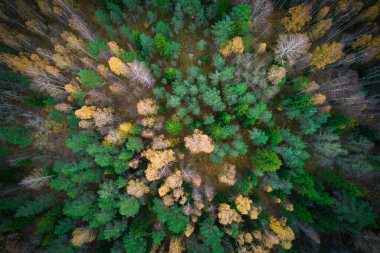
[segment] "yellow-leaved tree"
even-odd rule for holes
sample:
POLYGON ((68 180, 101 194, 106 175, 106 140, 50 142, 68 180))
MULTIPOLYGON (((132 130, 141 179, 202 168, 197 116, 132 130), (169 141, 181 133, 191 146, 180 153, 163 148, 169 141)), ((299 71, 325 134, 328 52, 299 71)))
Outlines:
POLYGON ((294 33, 300 32, 305 26, 306 24, 310 22, 312 18, 311 13, 312 9, 311 5, 302 3, 291 8, 290 8, 285 18, 283 18, 281 22, 289 32, 294 33))
POLYGON ((240 54, 244 52, 244 49, 243 38, 239 36, 237 36, 227 42, 225 46, 220 50, 221 54, 225 57, 229 56, 233 53, 236 54, 240 54))
POLYGON ((312 51, 311 61, 310 61, 316 68, 321 69, 325 68, 328 65, 336 62, 341 59, 344 55, 343 51, 344 45, 340 43, 336 42, 331 42, 333 43, 326 43, 314 49, 313 53, 312 51))
POLYGON ((116 57, 111 57, 108 62, 110 68, 112 72, 113 72, 118 75, 123 75, 121 76, 128 77, 129 75, 129 71, 130 73, 129 67, 118 58, 116 57))

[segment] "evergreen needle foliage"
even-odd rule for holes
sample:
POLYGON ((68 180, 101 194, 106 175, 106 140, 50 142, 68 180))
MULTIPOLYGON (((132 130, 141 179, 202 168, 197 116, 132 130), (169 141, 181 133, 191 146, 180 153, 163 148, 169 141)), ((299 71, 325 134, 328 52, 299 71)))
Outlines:
POLYGON ((140 253, 151 252, 188 253, 229 252, 262 253, 287 252, 378 252, 379 169, 380 165, 379 145, 380 99, 378 85, 379 81, 380 39, 378 26, 380 2, 339 0, 309 1, 263 0, 146 0, 90 0, 74 1, 18 0, 1 2, 0 27, 0 242, 5 252, 68 252, 140 253))

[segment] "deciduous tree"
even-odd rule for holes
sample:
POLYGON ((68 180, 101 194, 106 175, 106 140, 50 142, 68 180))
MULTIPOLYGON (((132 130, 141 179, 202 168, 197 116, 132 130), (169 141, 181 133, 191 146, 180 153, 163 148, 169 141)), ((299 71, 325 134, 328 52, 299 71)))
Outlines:
POLYGON ((108 64, 112 72, 113 72, 118 75, 121 75, 125 77, 129 77, 130 69, 129 67, 118 58, 113 56, 109 59, 108 64))
POLYGON ((74 246, 79 247, 87 243, 89 243, 95 240, 97 235, 95 230, 94 230, 89 227, 81 227, 74 229, 72 233, 72 239, 71 241, 74 246))
POLYGON ((280 35, 277 41, 277 45, 275 49, 275 55, 277 60, 283 63, 287 63, 291 66, 295 64, 299 60, 306 55, 311 45, 309 42, 309 39, 306 34, 294 33, 296 34, 286 34, 280 35))
POLYGON ((128 64, 129 68, 130 68, 129 77, 130 79, 135 81, 144 86, 150 88, 154 86, 156 81, 154 77, 152 75, 148 67, 143 63, 136 60, 128 64))
POLYGON ((312 18, 311 14, 312 8, 312 6, 308 4, 299 4, 289 9, 287 15, 281 22, 289 32, 294 33, 299 32, 304 28, 306 24, 310 22, 312 18))
POLYGON ((192 154, 204 153, 211 153, 214 149, 214 145, 211 138, 203 133, 203 132, 197 129, 196 129, 191 136, 188 136, 184 138, 186 148, 188 148, 192 154))
POLYGON ((311 64, 313 64, 316 68, 321 69, 325 68, 328 65, 336 62, 342 58, 343 58, 344 54, 343 52, 344 46, 343 44, 335 42, 331 42, 333 43, 326 43, 314 49, 312 53, 311 60, 311 64))
POLYGON ((219 205, 218 210, 218 214, 217 214, 219 221, 220 224, 225 225, 229 225, 233 223, 231 222, 241 223, 242 221, 242 219, 240 215, 226 203, 223 203, 219 205))

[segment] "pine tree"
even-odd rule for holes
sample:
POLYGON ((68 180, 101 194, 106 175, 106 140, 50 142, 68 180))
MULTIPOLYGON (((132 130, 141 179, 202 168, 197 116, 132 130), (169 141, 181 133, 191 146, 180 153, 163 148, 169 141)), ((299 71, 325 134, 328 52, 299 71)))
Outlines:
POLYGON ((170 231, 175 234, 179 234, 184 232, 186 226, 189 221, 189 217, 185 216, 182 212, 182 208, 176 207, 178 206, 173 206, 169 208, 164 205, 161 200, 160 200, 156 198, 152 201, 154 202, 153 209, 156 214, 157 214, 158 220, 166 224, 167 224, 169 231, 170 231))
POLYGON ((15 214, 15 217, 22 217, 33 216, 40 213, 48 208, 52 203, 54 198, 53 195, 49 194, 44 194, 46 195, 42 195, 38 196, 33 200, 26 201, 23 205, 18 208, 15 214))
POLYGON ((309 158, 309 154, 305 151, 306 147, 306 146, 300 137, 291 133, 290 130, 286 129, 280 131, 283 138, 283 140, 286 144, 279 147, 273 147, 273 149, 276 153, 281 154, 282 157, 286 165, 291 168, 302 168, 306 159, 309 158))
POLYGON ((219 46, 220 46, 224 45, 227 41, 229 39, 233 36, 234 30, 234 23, 230 17, 226 16, 224 19, 216 23, 212 26, 212 28, 211 32, 214 37, 215 43, 219 46))
POLYGON ((82 70, 79 72, 79 76, 82 83, 84 87, 89 89, 94 88, 98 88, 103 86, 104 84, 103 80, 101 78, 95 71, 91 70, 82 70))
POLYGON ((174 136, 178 135, 182 133, 183 129, 182 125, 178 121, 174 120, 169 120, 165 122, 165 127, 169 134, 173 135, 174 136))
POLYGON ((97 38, 94 40, 89 42, 87 46, 87 50, 91 56, 98 60, 101 52, 106 50, 108 48, 107 43, 106 41, 103 41, 98 38, 97 38))
POLYGON ((258 170, 271 172, 280 169, 282 163, 278 156, 272 150, 268 149, 258 149, 254 154, 252 158, 253 163, 254 165, 258 170))
POLYGON ((214 225, 212 221, 208 219, 206 219, 201 223, 200 232, 206 245, 210 247, 211 247, 213 253, 219 253, 223 252, 223 247, 221 246, 222 236, 223 238, 223 233, 218 227, 214 225))
POLYGON ((133 197, 127 197, 129 198, 122 199, 120 203, 120 207, 119 211, 121 215, 128 217, 132 217, 137 215, 139 211, 140 207, 140 204, 137 198, 133 197))
POLYGON ((33 134, 31 129, 27 128, 22 128, 6 126, 1 126, 0 129, 0 140, 6 141, 13 144, 18 145, 22 147, 26 147, 32 144, 33 140, 33 134))

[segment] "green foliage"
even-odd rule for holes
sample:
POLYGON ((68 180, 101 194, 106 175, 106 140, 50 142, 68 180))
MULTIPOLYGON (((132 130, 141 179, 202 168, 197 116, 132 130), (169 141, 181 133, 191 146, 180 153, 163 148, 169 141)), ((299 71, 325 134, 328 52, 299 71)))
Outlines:
POLYGON ((300 92, 307 89, 308 88, 310 83, 310 79, 305 76, 301 76, 293 80, 293 84, 292 87, 293 91, 298 92, 300 92))
POLYGON ((293 187, 293 185, 289 180, 281 178, 277 173, 269 173, 265 176, 265 180, 268 185, 272 187, 273 190, 280 190, 285 193, 288 194, 290 194, 293 187))
POLYGON ((239 234, 239 225, 237 223, 233 222, 230 227, 231 234, 229 235, 233 238, 237 239, 239 234))
POLYGON ((291 168, 302 168, 306 159, 310 157, 306 150, 305 152, 306 146, 300 137, 291 133, 290 130, 281 130, 280 132, 286 144, 279 147, 273 147, 273 149, 276 153, 281 154, 281 155, 284 160, 286 165, 291 168))
POLYGON ((169 231, 175 234, 180 234, 184 232, 187 224, 189 221, 189 217, 183 214, 182 212, 182 208, 175 206, 170 207, 170 208, 165 206, 162 201, 156 198, 152 201, 154 202, 153 209, 153 210, 157 215, 158 220, 166 224, 167 224, 169 231))
POLYGON ((0 69, 0 76, 1 80, 5 80, 4 81, 16 84, 21 84, 24 86, 28 87, 30 83, 30 82, 27 77, 24 76, 14 72, 5 70, 4 69, 0 69))
POLYGON ((123 22, 123 18, 125 18, 126 17, 119 5, 109 2, 108 1, 106 5, 110 15, 111 21, 115 24, 119 25, 123 22))
POLYGON ((86 150, 88 154, 94 158, 96 163, 100 166, 103 167, 107 167, 111 165, 114 161, 114 159, 113 155, 116 155, 117 151, 116 147, 111 146, 95 144, 91 144, 86 150))
POLYGON ((62 214, 62 207, 63 206, 60 205, 56 206, 47 212, 38 223, 37 226, 37 232, 40 234, 44 234, 48 233, 53 232, 54 228, 54 226, 59 218, 62 214))
POLYGON ((87 50, 89 54, 93 57, 98 60, 101 52, 107 50, 108 46, 106 41, 103 41, 98 38, 97 38, 94 40, 90 41, 87 45, 87 50))
POLYGON ((202 39, 203 40, 198 41, 196 45, 198 50, 201 51, 205 51, 207 49, 208 45, 206 41, 202 39))
POLYGON ((0 201, 0 212, 6 211, 15 210, 25 202, 26 196, 24 195, 18 195, 13 197, 1 198, 0 201))
POLYGON ((326 126, 332 130, 333 132, 340 133, 351 123, 353 122, 353 119, 343 114, 337 113, 335 113, 331 115, 326 124, 326 126))
POLYGON ((304 110, 308 108, 312 103, 312 97, 309 95, 292 95, 283 101, 282 104, 285 108, 286 114, 289 119, 294 119, 300 117, 304 110))
POLYGON ((111 22, 111 20, 109 14, 103 9, 96 9, 95 14, 97 18, 99 23, 102 24, 106 24, 111 22))
POLYGON ((155 21, 156 20, 157 16, 156 14, 149 10, 147 13, 147 17, 148 21, 149 24, 153 24, 155 21))
POLYGON ((213 65, 214 66, 216 70, 222 70, 225 66, 226 63, 224 58, 219 54, 214 54, 212 61, 213 65))
POLYGON ((27 128, 23 128, 7 126, 0 126, 0 140, 6 141, 13 144, 18 145, 22 147, 27 147, 31 145, 33 141, 33 134, 31 129, 27 128))
POLYGON ((224 17, 230 8, 231 0, 219 0, 215 2, 215 6, 211 6, 211 9, 215 11, 216 11, 215 16, 215 18, 219 20, 220 19, 224 17))
POLYGON ((180 45, 172 41, 167 40, 163 34, 159 33, 155 35, 154 39, 155 47, 161 56, 162 56, 166 58, 172 58, 178 56, 180 48, 180 45))
POLYGON ((247 84, 245 83, 239 83, 234 86, 228 86, 223 88, 223 92, 225 100, 226 103, 231 106, 237 104, 239 100, 246 92, 248 88, 247 84))
POLYGON ((272 129, 270 129, 266 131, 266 133, 269 139, 269 143, 273 146, 276 146, 282 142, 283 138, 280 131, 272 129))
POLYGON ((211 32, 217 45, 220 46, 224 45, 227 41, 229 39, 233 36, 234 32, 234 23, 232 19, 228 16, 227 15, 224 19, 219 21, 212 26, 212 28, 211 32))
POLYGON ((239 179, 235 185, 234 186, 234 191, 238 194, 242 194, 244 196, 248 196, 252 189, 252 187, 249 180, 244 178, 243 179, 239 179))
POLYGON ((312 150, 313 154, 313 158, 322 166, 330 167, 334 165, 334 161, 336 160, 336 157, 347 154, 347 152, 342 146, 339 136, 330 132, 321 131, 319 134, 315 135, 310 143, 312 150))
POLYGON ((230 153, 230 155, 234 157, 238 157, 240 155, 244 155, 248 153, 248 145, 246 145, 241 135, 236 135, 234 140, 232 144, 232 150, 230 153))
POLYGON ((226 106, 223 102, 220 96, 220 92, 218 89, 214 88, 208 88, 201 94, 201 98, 203 102, 203 103, 211 107, 213 111, 218 112, 219 112, 223 111, 226 107, 226 106))
POLYGON ((129 234, 125 236, 123 240, 123 244, 124 248, 127 253, 145 253, 146 251, 146 249, 147 243, 145 239, 140 237, 136 237, 133 233, 129 233, 129 234))
MULTIPOLYGON (((156 50, 155 49, 155 44, 156 46, 155 40, 153 40, 150 36, 143 34, 141 34, 139 38, 140 38, 141 52, 142 56, 146 59, 151 59, 153 56, 156 50)), ((164 46, 163 44, 162 46, 164 46)))
POLYGON ((70 218, 66 217, 67 218, 62 219, 57 222, 57 224, 54 229, 54 234, 58 236, 63 235, 74 229, 75 225, 74 220, 70 218))
POLYGON ((223 248, 221 244, 222 238, 224 234, 218 227, 214 225, 212 221, 208 219, 206 219, 201 223, 200 228, 200 233, 202 237, 203 240, 207 246, 211 247, 213 253, 220 253, 224 252, 223 248))
POLYGON ((357 185, 350 182, 350 181, 346 180, 340 176, 337 175, 331 172, 326 171, 326 172, 321 173, 318 177, 324 184, 327 188, 332 189, 335 191, 342 191, 347 193, 348 194, 357 198, 365 197, 365 193, 363 189, 357 185))
POLYGON ((342 170, 348 175, 355 177, 359 177, 369 173, 379 171, 380 165, 380 156, 376 154, 370 153, 374 146, 375 145, 365 137, 360 135, 358 136, 352 135, 354 136, 348 136, 344 141, 344 147, 346 152, 342 153, 345 155, 336 156, 336 163, 339 167, 342 170))
POLYGON ((303 134, 308 135, 314 134, 321 126, 325 124, 330 116, 330 114, 322 114, 320 115, 316 114, 316 110, 312 107, 311 107, 303 113, 301 115, 299 118, 300 122, 300 127, 303 134))
POLYGON ((266 133, 266 132, 260 129, 254 128, 253 130, 249 132, 250 134, 250 139, 252 140, 253 144, 258 145, 265 145, 267 142, 269 138, 266 133))
POLYGON ((47 251, 49 253, 58 253, 56 252, 65 253, 75 253, 76 251, 74 248, 74 247, 70 241, 70 239, 65 236, 62 236, 58 238, 53 240, 50 244, 47 251))
POLYGON ((42 107, 46 104, 44 104, 44 99, 45 99, 44 97, 34 96, 33 97, 21 99, 23 100, 21 101, 27 105, 29 105, 35 107, 42 107))
POLYGON ((68 125, 70 130, 70 131, 74 131, 78 130, 79 126, 78 128, 78 124, 80 121, 80 119, 76 117, 74 113, 72 113, 66 116, 68 125))
POLYGON ((129 197, 124 199, 120 202, 120 214, 125 216, 128 217, 132 217, 138 214, 140 208, 140 204, 137 198, 133 197, 129 197))
POLYGON ((63 211, 65 215, 75 218, 82 218, 85 220, 90 220, 92 216, 94 210, 96 197, 93 193, 89 192, 82 192, 78 197, 73 200, 65 200, 64 207, 63 211))
POLYGON ((313 179, 313 178, 309 173, 303 172, 301 173, 297 173, 293 175, 291 175, 290 180, 296 186, 295 188, 297 193, 307 200, 309 201, 316 202, 312 204, 326 206, 332 205, 334 203, 334 199, 326 192, 324 190, 323 185, 313 179))
POLYGON ((209 131, 211 134, 212 139, 217 140, 224 140, 229 138, 233 136, 238 133, 239 127, 236 125, 231 125, 223 126, 219 124, 214 124, 210 126, 209 131))
POLYGON ((53 195, 49 194, 43 194, 45 195, 40 195, 38 196, 33 200, 26 201, 23 205, 18 208, 15 214, 15 217, 22 217, 33 216, 40 213, 48 208, 52 203, 54 198, 53 195))
POLYGON ((157 34, 161 34, 167 37, 169 37, 171 33, 171 29, 170 29, 169 25, 162 21, 158 21, 156 25, 155 31, 157 34))
POLYGON ((195 240, 186 240, 186 252, 193 253, 209 253, 210 251, 209 247, 203 243, 199 243, 195 240))
POLYGON ((127 148, 129 150, 133 152, 138 152, 143 150, 144 149, 144 145, 142 139, 137 137, 129 137, 125 145, 127 148))
POLYGON ((66 141, 66 146, 75 153, 81 153, 85 151, 87 147, 91 144, 99 142, 99 138, 95 132, 91 130, 83 130, 85 131, 80 131, 78 134, 72 133, 66 141))
POLYGON ((347 194, 344 194, 338 197, 341 199, 335 203, 333 208, 337 216, 337 220, 340 222, 346 222, 349 224, 355 225, 361 228, 371 225, 375 224, 378 217, 376 213, 373 210, 368 204, 368 203, 362 200, 359 200, 356 198, 347 194))
POLYGON ((174 82, 176 79, 178 75, 177 69, 169 67, 171 68, 166 69, 165 71, 164 78, 169 82, 174 82))
POLYGON ((250 28, 248 25, 248 21, 252 20, 251 19, 251 14, 252 10, 250 5, 245 3, 246 4, 243 3, 238 5, 233 8, 231 14, 231 19, 235 21, 234 30, 234 34, 242 36, 250 30, 250 28))
POLYGON ((166 121, 165 126, 165 128, 170 135, 176 136, 182 133, 183 132, 183 128, 181 124, 178 121, 170 119, 171 120, 166 121))
POLYGON ((117 31, 115 29, 112 25, 107 25, 109 24, 105 25, 105 29, 107 33, 110 37, 112 37, 116 36, 117 31))
POLYGON ((164 231, 153 231, 152 234, 152 238, 154 243, 159 243, 165 238, 166 234, 164 231))
MULTIPOLYGON (((352 97, 352 84, 334 99, 334 105, 339 105, 332 114, 323 114, 313 103, 314 84, 307 76, 301 76, 288 82, 285 76, 278 85, 270 85, 267 78, 268 68, 274 65, 287 67, 269 57, 282 45, 273 40, 265 54, 259 54, 253 46, 253 33, 264 35, 265 24, 276 19, 267 20, 272 6, 258 6, 258 2, 221 0, 210 1, 194 0, 91 0, 100 7, 94 11, 103 36, 87 42, 86 50, 93 62, 77 74, 83 91, 71 93, 72 112, 64 113, 52 108, 64 99, 50 96, 46 99, 37 93, 26 90, 29 83, 27 78, 6 70, 0 70, 0 79, 7 85, 4 97, 7 110, 8 100, 23 106, 3 122, 11 122, 23 118, 21 122, 0 127, 0 140, 9 143, 0 149, 0 184, 7 188, 25 178, 24 169, 41 166, 40 159, 30 158, 17 160, 12 157, 21 149, 10 144, 27 147, 33 143, 32 155, 35 148, 45 147, 45 134, 65 138, 69 154, 53 140, 52 147, 58 150, 38 150, 48 158, 43 164, 55 163, 53 168, 46 168, 51 188, 57 192, 57 196, 36 191, 32 194, 19 194, 14 197, 0 199, 0 233, 13 233, 32 223, 39 236, 41 249, 47 252, 72 252, 81 251, 142 253, 152 251, 157 246, 167 250, 171 237, 183 238, 191 216, 183 214, 199 204, 196 199, 204 199, 206 205, 202 212, 197 221, 192 222, 195 228, 192 236, 183 240, 187 252, 223 252, 237 249, 240 232, 264 229, 268 226, 268 215, 286 216, 288 225, 295 229, 300 221, 309 223, 325 239, 325 233, 351 232, 355 235, 376 227, 378 216, 365 200, 365 191, 361 188, 363 176, 379 171, 380 158, 374 145, 375 135, 364 128, 355 126, 357 121, 337 112, 348 108, 341 94, 352 97), (125 63, 136 61, 144 62, 157 82, 152 91, 159 106, 158 117, 163 119, 165 130, 169 135, 179 137, 198 128, 211 137, 215 147, 212 153, 192 157, 181 140, 173 149, 186 155, 174 167, 166 166, 158 170, 162 179, 148 183, 144 171, 155 162, 141 152, 152 147, 145 133, 162 131, 160 124, 151 129, 141 125, 137 117, 132 130, 119 145, 110 145, 102 140, 122 122, 136 118, 132 104, 150 94, 148 89, 142 89, 133 77, 124 80, 130 89, 123 96, 115 97, 108 90, 109 80, 104 79, 95 68, 108 49, 107 41, 112 40, 129 49, 120 51, 118 57, 125 63), (245 216, 244 223, 221 226, 213 216, 213 207, 221 203, 230 203, 234 209, 233 199, 239 194, 250 197, 256 204, 264 205, 258 222, 250 222, 245 216), (91 102, 93 94, 86 92, 100 87, 99 101, 94 103, 100 108, 111 107, 115 109, 115 124, 93 130, 80 129, 74 111, 91 102), (179 169, 183 172, 183 191, 187 199, 185 203, 166 206, 163 200, 155 196, 169 174, 179 169), (223 192, 214 183, 221 171, 207 171, 218 167, 226 161, 237 167, 237 183, 223 192), (72 231, 81 226, 88 226, 97 231, 97 241, 76 250, 70 241, 72 231), (69 125, 67 133, 56 133, 55 129, 45 129, 42 138, 34 138, 32 129, 18 127, 19 123, 37 128, 40 116, 69 125), (217 52, 236 36, 242 36, 245 53, 225 58, 217 52), (284 205, 268 207, 269 202, 262 198, 262 185, 269 185, 274 191, 268 195, 294 204, 294 212, 287 211, 284 205), (129 194, 130 179, 138 179, 149 186, 151 193, 138 198, 129 194), (33 114, 24 114, 24 107, 33 106, 33 114), (197 175, 201 176, 202 188, 196 189, 197 175), (53 152, 61 155, 66 161, 54 160, 53 152), (355 184, 339 175, 355 179, 355 184), (313 157, 307 162, 309 149, 313 157), (13 86, 18 86, 13 94, 13 86)), ((62 71, 62 80, 71 80, 73 67, 62 71)), ((145 78, 149 71, 140 69, 139 78, 145 78)), ((294 246, 291 250, 279 249, 280 252, 299 252, 294 246)), ((331 76, 341 78, 340 71, 332 71, 331 76)), ((335 85, 331 82, 322 86, 328 90, 335 85)), ((5 48, 6 52, 18 54, 17 50, 5 48)), ((23 48, 25 43, 21 41, 14 48, 23 48)), ((83 54, 67 56, 79 59, 83 54)), ((373 97, 372 90, 368 88, 367 95, 373 97)), ((310 237, 305 229, 299 229, 305 234, 310 237)), ((267 38, 276 38, 275 33, 267 38)), ((44 51, 37 50, 42 57, 44 51)), ((82 31, 75 29, 79 36, 82 31)), ((0 52, 4 49, 0 42, 0 52)))
POLYGON ((146 237, 150 235, 147 231, 150 227, 149 228, 150 222, 145 218, 147 217, 140 217, 142 216, 135 218, 131 221, 129 233, 124 236, 123 240, 123 244, 124 248, 127 253, 142 253, 146 252, 147 243, 147 239, 146 237))
POLYGON ((173 95, 172 97, 171 95, 167 101, 167 107, 172 108, 179 107, 181 104, 181 98, 177 96, 173 95))
POLYGON ((184 15, 182 11, 181 6, 178 2, 175 7, 175 10, 174 15, 171 20, 171 23, 173 26, 175 34, 179 34, 182 29, 183 29, 184 25, 184 15))
POLYGON ((308 223, 313 223, 313 217, 310 211, 306 207, 301 204, 297 203, 295 203, 294 214, 296 217, 308 223))
POLYGON ((81 81, 84 87, 90 89, 98 88, 103 86, 104 84, 103 80, 101 78, 94 70, 80 70, 79 75, 81 81))
POLYGON ((282 163, 276 153, 269 149, 258 149, 254 154, 252 158, 253 163, 256 168, 262 171, 266 171, 270 172, 278 170, 281 167, 282 163))
POLYGON ((6 221, 1 223, 0 226, 0 233, 11 232, 15 232, 33 223, 33 221, 37 218, 34 216, 29 216, 25 217, 14 218, 11 220, 6 220, 6 221))
POLYGON ((214 73, 209 74, 210 80, 211 78, 211 83, 215 86, 219 84, 220 83, 225 86, 228 85, 230 85, 230 83, 234 77, 235 67, 233 66, 227 66, 223 68, 214 72, 214 73))
POLYGON ((65 114, 57 110, 54 109, 49 112, 49 116, 54 120, 60 122, 64 122, 66 119, 65 114))
POLYGON ((129 11, 132 13, 140 12, 141 10, 140 1, 138 0, 122 0, 122 1, 124 5, 128 10, 129 11))
POLYGON ((127 227, 127 221, 125 220, 114 220, 114 222, 106 224, 104 229, 103 232, 103 236, 105 240, 114 240, 120 237, 127 227))
POLYGON ((133 36, 132 32, 129 27, 124 24, 123 25, 119 27, 119 31, 122 37, 124 37, 132 41, 133 40, 133 36))
POLYGON ((131 51, 132 52, 128 52, 123 50, 119 53, 119 57, 122 61, 127 62, 131 62, 137 59, 137 57, 136 53, 131 51))

